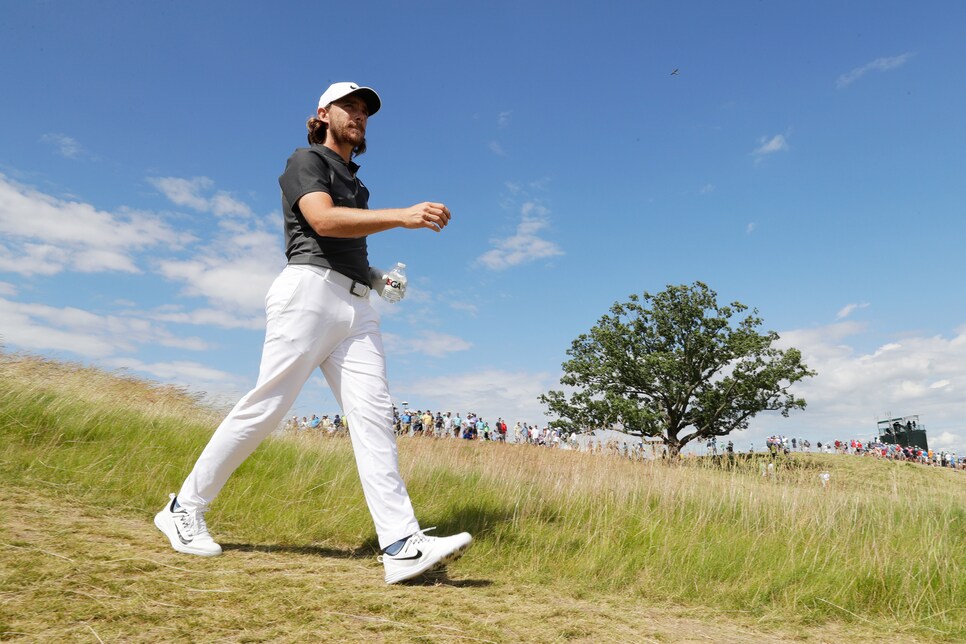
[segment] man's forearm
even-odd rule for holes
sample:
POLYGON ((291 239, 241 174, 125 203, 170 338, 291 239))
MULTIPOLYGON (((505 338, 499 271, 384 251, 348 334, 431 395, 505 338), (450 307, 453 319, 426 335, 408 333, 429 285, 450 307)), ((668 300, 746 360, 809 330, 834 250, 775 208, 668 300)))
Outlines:
POLYGON ((333 207, 313 217, 305 217, 317 234, 328 237, 345 238, 356 238, 388 230, 402 225, 401 209, 383 209, 375 210, 357 209, 345 207, 333 207))
POLYGON ((447 225, 452 214, 444 204, 432 202, 425 202, 406 208, 369 210, 335 206, 327 193, 319 192, 305 194, 298 202, 299 210, 316 233, 323 236, 346 238, 356 238, 398 227, 411 229, 420 228, 428 228, 437 232, 447 225))

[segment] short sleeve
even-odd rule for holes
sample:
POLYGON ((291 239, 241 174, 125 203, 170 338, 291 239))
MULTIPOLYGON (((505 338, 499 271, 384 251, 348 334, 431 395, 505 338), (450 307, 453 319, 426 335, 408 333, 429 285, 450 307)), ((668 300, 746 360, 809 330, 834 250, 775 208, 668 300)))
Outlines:
POLYGON ((297 210, 296 204, 301 197, 312 192, 324 192, 331 195, 333 176, 331 168, 320 156, 307 149, 299 149, 289 158, 284 173, 278 178, 283 198, 291 210, 297 210))

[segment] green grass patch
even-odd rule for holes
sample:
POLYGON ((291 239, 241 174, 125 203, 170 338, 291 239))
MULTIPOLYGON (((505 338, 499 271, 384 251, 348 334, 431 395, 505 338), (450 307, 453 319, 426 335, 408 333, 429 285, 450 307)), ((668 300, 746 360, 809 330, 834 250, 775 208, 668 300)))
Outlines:
MULTIPOLYGON (((927 639, 966 639, 966 481, 962 472, 835 455, 793 455, 778 461, 774 476, 762 476, 758 461, 744 461, 731 468, 696 460, 675 466, 524 446, 419 438, 399 440, 401 466, 423 526, 437 525, 441 534, 467 529, 476 537, 473 554, 460 562, 458 570, 471 577, 522 583, 521 604, 530 592, 564 602, 604 596, 653 605, 670 604, 743 615, 802 628, 836 622, 927 639), (831 472, 831 486, 823 488, 817 475, 831 472)), ((0 358, 0 485, 59 499, 87 512, 109 511, 140 519, 149 533, 151 516, 180 484, 224 412, 210 409, 186 392, 100 371, 28 357, 7 355, 0 358)), ((277 552, 367 558, 376 552, 375 536, 361 490, 349 441, 304 433, 272 436, 237 471, 209 513, 209 526, 220 541, 234 550, 264 557, 277 552)), ((3 588, 11 593, 46 582, 26 567, 35 561, 8 556, 30 546, 30 541, 10 539, 4 552, 3 588)), ((364 604, 365 613, 388 621, 367 623, 366 632, 391 632, 415 617, 377 595, 364 604)), ((556 639, 578 639, 598 632, 594 624, 580 621, 559 630, 556 639)), ((165 573, 148 562, 131 559, 121 575, 165 573)), ((124 592, 107 575, 94 584, 110 595, 124 592)), ((266 628, 251 637, 284 636, 285 630, 266 628)), ((3 628, 16 631, 16 619, 2 614, 3 628)), ((271 617, 271 606, 248 606, 271 617)))

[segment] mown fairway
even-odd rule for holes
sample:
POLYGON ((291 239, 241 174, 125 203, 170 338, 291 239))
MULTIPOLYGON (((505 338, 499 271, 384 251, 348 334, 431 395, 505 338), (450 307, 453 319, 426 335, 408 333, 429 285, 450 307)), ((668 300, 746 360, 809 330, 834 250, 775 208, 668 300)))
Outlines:
POLYGON ((966 640, 966 480, 964 473, 840 456, 800 456, 778 463, 775 478, 762 478, 755 463, 731 472, 694 463, 673 467, 532 447, 424 439, 400 439, 403 472, 424 526, 438 525, 441 534, 466 529, 477 538, 473 548, 441 578, 409 586, 385 587, 348 440, 284 435, 269 440, 237 472, 209 514, 209 526, 227 552, 211 560, 175 554, 150 520, 179 484, 221 416, 180 391, 39 359, 3 355, 0 367, 0 638, 27 641, 589 641, 966 640), (818 473, 831 472, 831 487, 822 489, 818 473))

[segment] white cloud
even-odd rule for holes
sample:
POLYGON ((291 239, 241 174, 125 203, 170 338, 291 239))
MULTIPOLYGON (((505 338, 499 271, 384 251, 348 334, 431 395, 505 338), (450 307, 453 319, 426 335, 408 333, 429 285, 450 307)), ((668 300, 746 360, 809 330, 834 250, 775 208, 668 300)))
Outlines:
POLYGON ((227 329, 236 329, 261 330, 265 327, 264 314, 254 314, 246 316, 231 312, 212 308, 202 308, 191 311, 173 311, 169 312, 161 311, 144 315, 156 321, 180 324, 188 324, 202 326, 212 326, 227 329))
POLYGON ((66 158, 75 159, 81 155, 83 148, 77 140, 69 136, 58 133, 46 133, 41 138, 41 142, 52 145, 56 148, 58 154, 66 158))
POLYGON ((213 181, 206 177, 198 177, 191 179, 172 177, 154 177, 147 180, 153 185, 166 197, 176 205, 186 206, 198 211, 207 211, 209 204, 208 199, 200 195, 201 191, 206 190, 213 185, 213 181))
POLYGON ((856 68, 845 74, 840 75, 835 84, 840 88, 847 87, 871 71, 886 72, 897 68, 903 65, 915 55, 911 51, 898 56, 878 58, 867 64, 856 68))
POLYGON ((852 345, 865 341, 866 325, 844 320, 827 326, 789 331, 781 334, 780 347, 794 346, 802 351, 804 361, 819 374, 795 386, 794 391, 808 402, 805 412, 793 412, 788 420, 775 415, 764 415, 755 420, 753 426, 761 429, 756 434, 762 437, 773 431, 822 441, 839 438, 869 438, 875 433, 876 419, 894 415, 919 415, 932 445, 933 437, 947 433, 959 437, 959 448, 966 452, 966 434, 963 430, 966 408, 966 327, 958 329, 952 337, 936 336, 904 336, 898 341, 884 343, 872 351, 858 351, 852 345))
POLYGON ((218 228, 212 239, 208 240, 202 251, 186 259, 165 259, 157 263, 157 269, 164 278, 184 284, 183 296, 206 298, 211 305, 189 313, 182 312, 170 313, 159 319, 196 324, 211 324, 225 328, 256 328, 262 325, 265 295, 283 265, 284 253, 278 233, 277 215, 256 219, 248 206, 221 190, 207 197, 214 187, 213 181, 206 177, 183 178, 171 177, 156 177, 148 180, 174 203, 216 215, 218 228))
POLYGON ((158 272, 166 279, 183 284, 182 296, 205 298, 209 305, 189 313, 179 311, 170 313, 159 319, 197 324, 210 324, 225 328, 257 328, 263 325, 264 298, 272 282, 284 265, 284 251, 278 231, 281 227, 278 212, 266 217, 254 217, 250 208, 224 191, 214 191, 214 182, 206 177, 183 178, 171 177, 157 177, 148 180, 174 203, 203 212, 211 212, 217 216, 217 231, 193 257, 165 259, 157 263, 158 272))
POLYGON ((468 350, 472 347, 471 343, 461 338, 455 336, 424 330, 413 336, 404 337, 396 334, 388 333, 383 333, 383 339, 388 353, 397 354, 417 354, 437 358, 456 352, 468 350))
POLYGON ((41 305, 22 304, 6 300, 0 300, 0 336, 4 344, 11 344, 30 351, 63 351, 86 357, 102 357, 112 355, 116 350, 116 343, 104 334, 85 330, 57 328, 47 323, 52 315, 44 315, 48 311, 55 312, 54 308, 41 305))
POLYGON ((715 188, 713 184, 709 183, 703 185, 699 190, 700 194, 709 194, 714 191, 715 188))
POLYGON ((264 294, 283 263, 278 212, 266 217, 249 217, 251 210, 224 191, 217 191, 208 179, 161 182, 168 196, 183 206, 203 208, 217 216, 215 232, 208 232, 193 257, 195 237, 169 226, 161 215, 124 208, 108 213, 82 201, 57 198, 0 176, 0 270, 25 275, 114 271, 140 273, 143 261, 160 276, 185 284, 184 293, 206 298, 211 305, 191 311, 179 304, 144 312, 133 302, 114 301, 114 310, 104 313, 78 308, 14 301, 19 290, 8 282, 0 282, 0 342, 28 351, 64 353, 112 366, 133 369, 151 376, 192 386, 199 385, 237 395, 239 384, 235 377, 195 362, 174 360, 151 364, 141 361, 136 353, 147 347, 171 349, 170 353, 209 351, 215 345, 200 337, 179 335, 169 330, 169 324, 194 324, 198 326, 260 330, 263 326, 264 294))
POLYGON ((0 234, 5 239, 0 244, 0 270, 25 275, 52 275, 68 269, 83 272, 115 271, 133 273, 141 272, 135 260, 147 247, 178 249, 193 240, 192 236, 172 228, 157 214, 124 209, 114 212, 102 211, 87 203, 63 200, 13 182, 0 174, 0 234))
POLYGON ((448 300, 447 304, 451 309, 467 313, 474 317, 476 317, 479 311, 479 308, 477 304, 471 301, 448 300))
POLYGON ((491 141, 488 145, 488 149, 495 154, 499 156, 506 156, 506 153, 500 143, 495 141, 491 141))
POLYGON ((860 360, 873 360, 888 352, 901 349, 903 345, 896 343, 888 343, 877 348, 873 354, 864 356, 860 360))
POLYGON ((836 316, 836 320, 844 319, 850 316, 855 310, 867 308, 869 305, 869 303, 850 303, 839 310, 836 316))
POLYGON ((184 283, 183 296, 207 298, 217 308, 227 307, 250 314, 264 309, 265 294, 281 268, 278 264, 278 254, 273 254, 272 263, 266 263, 258 258, 232 257, 209 254, 185 261, 172 260, 159 263, 160 273, 169 280, 184 283))
POLYGON ((755 149, 753 154, 760 157, 782 151, 787 151, 789 147, 784 135, 779 134, 770 138, 762 137, 759 142, 759 147, 755 149))
MULTIPOLYGON (((137 260, 147 256, 144 251, 152 246, 168 251, 180 251, 196 239, 193 235, 173 229, 159 214, 126 209, 113 212, 102 211, 87 203, 59 199, 13 182, 0 175, 0 271, 24 275, 54 275, 64 271, 88 273, 111 272, 141 273, 137 260)), ((186 259, 153 259, 157 271, 165 278, 184 283, 186 295, 204 297, 213 302, 220 313, 207 309, 184 315, 177 321, 219 325, 225 328, 254 328, 261 325, 264 296, 281 266, 283 255, 275 218, 247 219, 250 209, 221 190, 208 199, 199 195, 214 188, 211 180, 203 177, 189 180, 163 178, 156 181, 170 199, 180 205, 209 209, 218 216, 218 233, 204 244, 200 253, 186 259), (224 216, 233 214, 247 217, 243 220, 224 216)), ((94 352, 102 352, 100 344, 88 344, 94 352)))
POLYGON ((239 386, 246 384, 236 375, 209 367, 203 364, 191 361, 176 361, 148 363, 132 358, 117 358, 104 361, 104 364, 116 369, 126 369, 149 375, 169 383, 181 384, 195 390, 203 388, 211 388, 215 384, 216 393, 235 393, 239 386))
POLYGON ((511 427, 515 421, 544 424, 550 420, 545 414, 545 408, 538 400, 538 396, 561 386, 549 373, 513 372, 497 370, 485 370, 463 374, 455 374, 406 382, 404 386, 396 386, 395 396, 400 400, 408 400, 414 407, 464 413, 475 412, 491 423, 501 416, 511 427))
POLYGON ((196 177, 189 179, 174 177, 152 177, 147 180, 159 190, 162 194, 176 205, 188 207, 199 212, 210 212, 219 217, 234 215, 247 218, 253 216, 251 209, 245 204, 232 197, 228 192, 220 191, 209 197, 204 194, 210 191, 214 183, 209 177, 196 177))
POLYGON ((478 261, 486 267, 496 271, 542 259, 563 255, 564 253, 557 244, 541 237, 540 233, 549 226, 549 210, 535 202, 529 200, 521 208, 521 219, 513 235, 505 238, 492 240, 493 248, 478 256, 478 261))
POLYGON ((116 250, 106 249, 92 249, 77 252, 71 265, 70 269, 85 273, 107 272, 111 271, 133 273, 140 272, 132 257, 116 250))
POLYGON ((954 451, 961 457, 966 451, 964 447, 966 444, 966 433, 962 432, 955 432, 944 431, 935 436, 928 437, 929 446, 934 450, 944 451, 954 451))
POLYGON ((163 327, 132 315, 101 315, 73 307, 55 307, 42 304, 19 302, 0 298, 0 334, 5 342, 30 351, 62 351, 89 358, 102 358, 136 350, 139 345, 155 345, 201 352, 209 348, 209 344, 200 338, 176 336, 163 327))
POLYGON ((233 198, 227 192, 219 191, 210 200, 210 207, 213 214, 220 217, 230 215, 238 215, 244 217, 252 216, 253 214, 249 207, 245 204, 233 198))
POLYGON ((57 247, 47 244, 24 243, 9 245, 0 242, 0 271, 19 274, 23 276, 40 275, 53 275, 63 271, 67 262, 67 254, 60 251, 57 247))
POLYGON ((746 227, 746 231, 745 229, 746 234, 751 234, 756 229, 757 225, 755 222, 749 222, 746 227))
POLYGON ((189 260, 171 260, 160 262, 159 271, 167 279, 184 284, 183 295, 205 298, 217 309, 250 316, 259 314, 265 307, 265 294, 283 266, 284 257, 277 235, 266 234, 264 246, 256 250, 248 250, 229 236, 220 236, 221 243, 216 243, 204 252, 189 260))
POLYGON ((512 111, 504 111, 499 113, 497 120, 498 126, 502 128, 507 126, 509 124, 512 111))

